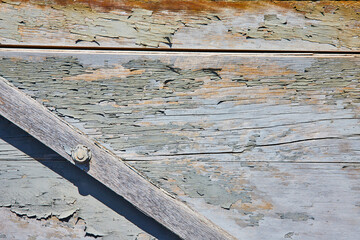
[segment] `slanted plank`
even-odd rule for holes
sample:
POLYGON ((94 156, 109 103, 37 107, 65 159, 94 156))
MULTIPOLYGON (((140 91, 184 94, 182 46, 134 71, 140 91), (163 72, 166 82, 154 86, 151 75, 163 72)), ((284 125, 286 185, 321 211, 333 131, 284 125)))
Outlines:
POLYGON ((3 78, 1 78, 0 85, 0 114, 36 138, 50 148, 72 163, 73 161, 69 153, 69 149, 73 149, 79 144, 87 146, 92 151, 92 158, 87 167, 79 166, 87 171, 87 173, 95 178, 127 200, 136 207, 172 231, 180 237, 184 239, 231 239, 231 236, 202 216, 198 214, 160 189, 156 187, 146 180, 137 172, 132 169, 110 152, 102 147, 97 143, 90 140, 84 135, 61 119, 57 117, 40 104, 24 94, 8 82, 3 78))
POLYGON ((76 46, 138 48, 148 47, 154 48, 195 49, 219 49, 266 50, 329 51, 360 50, 359 35, 359 15, 360 3, 355 1, 243 1, 223 0, 219 1, 205 0, 137 0, 133 1, 117 0, 71 0, 63 1, 21 0, 17 1, 5 0, 0 3, 0 43, 13 45, 68 46, 76 46))

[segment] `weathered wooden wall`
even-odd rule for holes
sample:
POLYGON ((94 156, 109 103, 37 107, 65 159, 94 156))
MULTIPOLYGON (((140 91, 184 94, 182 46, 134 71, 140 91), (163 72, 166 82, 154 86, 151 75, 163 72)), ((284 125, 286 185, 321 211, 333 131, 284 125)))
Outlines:
POLYGON ((226 0, 217 1, 207 0, 135 0, 131 1, 121 0, 52 0, 48 1, 36 0, 3 0, 0 4, 0 43, 18 45, 76 46, 126 47, 135 48, 150 47, 173 48, 207 49, 308 50, 360 50, 360 40, 359 15, 360 3, 356 1, 248 1, 226 0))
MULTIPOLYGON (((230 53, 45 50, 19 49, 0 49, 0 74, 64 119, 98 141, 121 157, 155 183, 186 203, 235 236, 241 239, 357 239, 359 234, 360 212, 359 172, 360 130, 359 120, 360 102, 360 60, 357 54, 360 49, 360 3, 356 1, 286 1, 136 0, 132 1, 112 0, 50 0, 1 0, 0 5, 0 46, 11 47, 105 47, 141 49, 149 48, 203 50, 346 51, 355 54, 330 54, 230 53)), ((82 188, 84 179, 94 184, 90 178, 60 160, 54 153, 43 147, 1 117, 0 127, 0 238, 91 238, 97 235, 109 239, 173 239, 159 227, 142 225, 133 214, 125 213, 130 205, 118 206, 109 203, 114 196, 102 189, 90 192, 89 184, 82 188)))
POLYGON ((359 168, 360 132, 359 117, 360 89, 359 56, 350 54, 293 54, 185 53, 78 51, 2 50, 0 54, 0 74, 60 116, 106 146, 144 174, 152 181, 173 194, 226 230, 240 239, 356 239, 359 233, 359 168))

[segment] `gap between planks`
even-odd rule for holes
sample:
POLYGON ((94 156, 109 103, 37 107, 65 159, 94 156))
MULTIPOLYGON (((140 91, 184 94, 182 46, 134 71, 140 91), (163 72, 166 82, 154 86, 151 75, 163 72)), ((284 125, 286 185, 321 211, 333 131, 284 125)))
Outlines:
POLYGON ((75 46, 54 46, 30 45, 10 45, 0 44, 0 51, 5 51, 38 52, 62 53, 60 52, 89 53, 102 53, 117 54, 121 53, 128 54, 145 54, 184 54, 188 55, 192 54, 196 55, 200 54, 209 55, 220 54, 229 55, 248 54, 251 56, 255 55, 260 57, 262 54, 267 57, 274 55, 284 57, 287 55, 294 56, 307 57, 305 56, 313 57, 317 55, 325 57, 350 57, 354 55, 359 55, 360 51, 315 51, 283 50, 258 50, 236 49, 179 49, 157 48, 130 48, 108 47, 97 47, 75 46))
MULTIPOLYGON (((335 162, 323 161, 325 162, 317 161, 301 161, 303 162, 295 161, 261 161, 263 160, 257 161, 245 161, 241 160, 237 161, 228 161, 224 160, 214 161, 206 161, 200 160, 202 161, 195 161, 193 162, 204 163, 250 163, 255 164, 259 163, 276 164, 280 164, 278 163, 285 164, 313 164, 336 165, 349 164, 356 165, 360 165, 360 162, 349 161, 341 162, 342 161, 335 162)), ((155 160, 135 159, 121 159, 125 162, 149 162, 147 163, 156 162, 167 161, 169 160, 158 159, 160 160, 155 160)), ((0 159, 0 162, 10 162, 14 161, 19 162, 31 162, 35 160, 31 159, 0 159)), ((44 158, 44 159, 39 158, 41 159, 36 159, 36 161, 43 162, 62 162, 67 161, 64 159, 53 159, 49 160, 44 158)))

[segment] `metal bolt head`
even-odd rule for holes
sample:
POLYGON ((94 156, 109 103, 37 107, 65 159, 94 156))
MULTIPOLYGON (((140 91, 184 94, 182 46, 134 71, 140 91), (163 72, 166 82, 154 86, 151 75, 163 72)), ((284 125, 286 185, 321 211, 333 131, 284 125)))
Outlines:
POLYGON ((77 145, 71 152, 72 159, 76 162, 80 163, 84 163, 90 160, 92 156, 91 152, 89 148, 83 145, 77 145))

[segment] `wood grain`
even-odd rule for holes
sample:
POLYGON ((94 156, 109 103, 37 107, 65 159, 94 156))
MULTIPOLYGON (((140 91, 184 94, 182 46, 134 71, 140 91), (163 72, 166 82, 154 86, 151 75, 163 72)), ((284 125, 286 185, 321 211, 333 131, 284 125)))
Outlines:
POLYGON ((128 1, 119 0, 43 1, 38 0, 24 1, 3 0, 0 4, 0 43, 4 45, 17 45, 22 46, 29 45, 50 46, 74 46, 138 48, 208 49, 278 50, 317 51, 360 51, 359 13, 360 3, 356 1, 237 1, 227 0, 216 1, 206 0, 156 0, 146 1, 142 0, 128 1))
POLYGON ((247 238, 288 239, 310 239, 314 236, 321 239, 343 239, 352 238, 359 233, 354 227, 359 221, 357 197, 358 193, 356 172, 359 164, 359 109, 359 57, 355 54, 288 54, 182 53, 89 51, 50 51, 28 50, 24 52, 13 50, 3 50, 0 55, 0 74, 69 123, 79 128, 94 140, 100 142, 141 172, 154 183, 169 191, 239 239, 247 238), (313 197, 321 191, 321 197, 313 197), (341 227, 346 233, 341 236, 341 227), (337 219, 343 223, 337 226, 337 219))
POLYGON ((359 232, 358 225, 360 221, 359 200, 359 164, 321 163, 287 163, 257 162, 226 162, 218 163, 215 155, 206 157, 207 161, 197 161, 190 157, 182 159, 178 158, 170 161, 153 161, 149 162, 139 161, 129 162, 136 168, 147 173, 151 179, 157 180, 159 184, 169 191, 176 193, 178 198, 184 200, 192 207, 228 231, 234 234, 240 239, 295 239, 299 240, 318 239, 356 239, 359 232))
POLYGON ((73 162, 68 152, 79 144, 87 146, 91 150, 93 158, 89 164, 88 168, 80 165, 78 166, 84 169, 89 174, 117 193, 139 209, 162 224, 183 239, 231 239, 231 236, 213 224, 205 218, 193 211, 184 204, 176 200, 144 179, 141 175, 126 165, 118 158, 96 143, 88 139, 87 137, 53 114, 41 105, 17 89, 2 78, 0 82, 0 114, 52 149, 67 160, 73 162))
MULTIPOLYGON (((215 162, 195 162, 189 158, 185 160, 170 161, 164 164, 160 161, 144 162, 130 162, 130 164, 141 170, 146 171, 149 177, 158 180, 160 184, 209 218, 215 220, 225 228, 238 232, 237 237, 243 239, 286 239, 290 236, 294 239, 356 239, 359 233, 358 227, 360 190, 358 186, 360 176, 358 164, 301 163, 296 164, 243 162, 224 163, 220 172, 215 162), (244 188, 242 199, 233 204, 229 210, 222 208, 217 209, 213 204, 217 194, 210 197, 200 186, 217 189, 217 185, 224 188, 231 186, 233 192, 238 192, 237 188, 244 188), (209 176, 214 181, 207 181, 207 185, 193 184, 192 180, 194 165, 200 175, 204 176, 202 183, 209 176), (174 180, 181 176, 188 177, 180 189, 174 180), (188 190, 195 192, 190 198, 186 193, 188 190), (229 221, 233 217, 237 222, 229 221), (230 185, 224 179, 233 183, 230 185)), ((108 237, 135 240, 139 229, 89 196, 81 196, 76 187, 40 163, 46 161, 65 172, 63 163, 44 157, 51 152, 36 148, 31 149, 43 161, 37 162, 21 151, 0 140, 0 149, 8 149, 8 152, 0 151, 0 194, 0 205, 8 206, 0 209, 1 213, 0 232, 8 238, 14 237, 33 236, 35 231, 29 231, 29 227, 36 228, 38 236, 66 236, 67 232, 78 234, 79 238, 83 232, 81 219, 76 225, 72 222, 79 216, 98 233, 108 234, 108 237), (50 206, 54 215, 70 209, 79 209, 70 222, 60 222, 54 217, 47 220, 36 220, 48 213, 48 207, 44 203, 56 201, 55 205, 50 206), (14 214, 35 214, 36 218, 18 217, 14 214), (15 198, 17 203, 12 202, 15 198), (10 208, 14 213, 10 213, 10 208)), ((17 137, 17 142, 27 141, 25 137, 16 131, 6 137, 17 137)), ((29 146, 35 146, 28 141, 29 146)), ((91 234, 91 227, 87 229, 91 234)), ((70 239, 76 237, 71 234, 70 239)))

